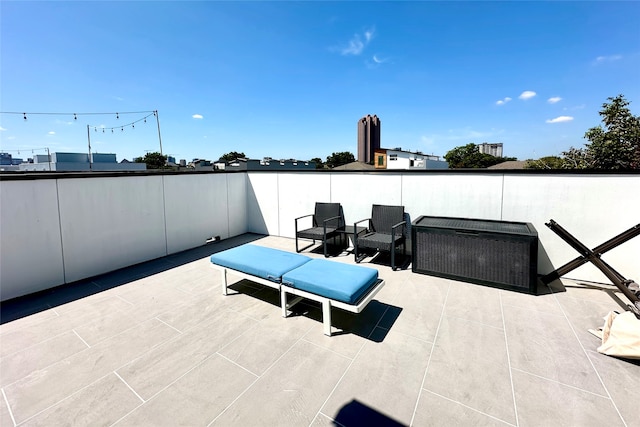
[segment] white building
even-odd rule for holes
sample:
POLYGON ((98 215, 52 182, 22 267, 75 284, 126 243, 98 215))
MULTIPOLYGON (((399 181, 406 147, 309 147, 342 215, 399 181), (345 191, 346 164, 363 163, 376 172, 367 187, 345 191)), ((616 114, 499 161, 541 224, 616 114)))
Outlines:
POLYGON ((441 160, 439 156, 429 155, 419 152, 404 151, 399 147, 394 149, 379 149, 375 151, 374 158, 374 165, 376 169, 412 170, 441 169, 448 169, 448 162, 441 160))
POLYGON ((503 143, 487 143, 477 144, 480 153, 488 154, 492 155, 496 157, 503 157, 503 143))
POLYGON ((49 155, 35 155, 33 159, 33 163, 22 163, 18 166, 20 171, 63 171, 68 172, 91 171, 117 171, 146 170, 146 164, 142 163, 118 163, 116 160, 116 154, 108 153, 92 153, 90 162, 88 153, 68 153, 56 152, 49 155))

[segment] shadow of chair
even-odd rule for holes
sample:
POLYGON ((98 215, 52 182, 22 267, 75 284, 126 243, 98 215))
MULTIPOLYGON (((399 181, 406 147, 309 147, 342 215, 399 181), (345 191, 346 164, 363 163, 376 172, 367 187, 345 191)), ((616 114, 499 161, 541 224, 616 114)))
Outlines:
POLYGON ((364 257, 363 252, 367 250, 374 250, 377 252, 389 252, 391 255, 391 264, 392 270, 396 270, 395 259, 395 253, 398 246, 402 245, 403 251, 403 257, 406 253, 407 230, 405 217, 404 206, 377 205, 373 204, 371 218, 360 220, 354 224, 354 229, 360 223, 368 221, 368 232, 361 234, 354 234, 354 254, 356 263, 359 263, 364 257))
POLYGON ((296 253, 315 245, 316 241, 321 241, 323 244, 323 252, 325 257, 327 257, 327 240, 339 237, 341 242, 345 237, 344 228, 345 230, 345 221, 342 207, 340 203, 332 203, 316 202, 314 213, 295 218, 296 253), (312 225, 310 228, 299 230, 299 221, 304 218, 311 217, 312 225), (313 240, 313 243, 299 250, 298 238, 313 240))

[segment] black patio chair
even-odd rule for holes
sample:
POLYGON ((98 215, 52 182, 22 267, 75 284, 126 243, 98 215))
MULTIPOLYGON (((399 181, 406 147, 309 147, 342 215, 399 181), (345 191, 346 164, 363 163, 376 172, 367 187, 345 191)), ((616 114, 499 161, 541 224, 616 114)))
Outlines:
POLYGON ((403 251, 403 257, 406 253, 406 242, 407 238, 404 206, 397 206, 379 205, 373 204, 371 218, 361 220, 354 224, 354 229, 360 223, 368 221, 368 232, 363 234, 354 234, 354 254, 356 263, 359 263, 364 257, 359 253, 370 248, 377 252, 389 252, 391 255, 391 264, 392 270, 396 270, 395 259, 395 253, 398 246, 402 245, 403 251))
POLYGON ((327 257, 327 240, 338 237, 342 240, 346 237, 344 232, 345 224, 343 210, 340 203, 329 203, 317 202, 315 205, 315 213, 302 216, 295 219, 296 252, 300 252, 316 244, 316 241, 322 241, 324 256, 327 257), (303 230, 299 230, 299 220, 312 216, 312 227, 303 230), (313 243, 299 250, 298 241, 299 238, 314 240, 313 243))

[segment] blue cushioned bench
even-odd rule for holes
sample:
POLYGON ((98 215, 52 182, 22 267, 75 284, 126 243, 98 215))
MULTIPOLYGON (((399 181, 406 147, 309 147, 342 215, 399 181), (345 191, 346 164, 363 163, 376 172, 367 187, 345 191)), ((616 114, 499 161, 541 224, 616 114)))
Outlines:
POLYGON ((240 246, 214 254, 210 258, 212 267, 221 271, 223 294, 227 296, 227 270, 240 277, 280 290, 283 317, 287 317, 287 310, 304 298, 322 302, 324 331, 325 335, 331 335, 331 308, 334 307, 356 313, 360 313, 384 285, 384 281, 378 278, 377 270, 365 267, 352 265, 321 259, 315 259, 302 255, 250 244, 240 246), (291 301, 286 302, 289 294, 297 296, 291 301))
POLYGON ((305 298, 317 301, 322 304, 324 332, 325 335, 331 336, 331 308, 334 307, 356 313, 360 313, 384 285, 384 281, 378 278, 378 271, 371 268, 340 263, 322 259, 313 259, 299 267, 286 273, 282 276, 281 297, 281 304, 283 317, 287 317, 287 309, 305 298), (298 296, 291 302, 287 303, 287 293, 298 296))
POLYGON ((250 244, 246 244, 211 255, 210 259, 212 267, 221 271, 223 294, 227 296, 227 271, 231 270, 238 276, 279 290, 281 281, 284 274, 310 261, 309 257, 302 255, 250 244))

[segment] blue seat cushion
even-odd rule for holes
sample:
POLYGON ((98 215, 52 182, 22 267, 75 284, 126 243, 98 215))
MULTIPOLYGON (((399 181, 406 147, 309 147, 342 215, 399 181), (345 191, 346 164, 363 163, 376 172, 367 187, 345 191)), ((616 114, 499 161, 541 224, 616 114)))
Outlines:
POLYGON ((287 272, 296 268, 310 261, 309 257, 302 255, 250 244, 243 245, 210 255, 210 261, 214 264, 240 271, 247 274, 255 276, 275 282, 280 283, 283 275, 287 272))
POLYGON ((374 269, 321 259, 314 259, 299 267, 284 274, 282 278, 282 284, 293 288, 302 290, 334 300, 353 305, 376 284, 378 277, 378 271, 374 269))

